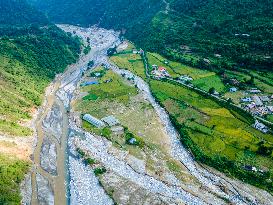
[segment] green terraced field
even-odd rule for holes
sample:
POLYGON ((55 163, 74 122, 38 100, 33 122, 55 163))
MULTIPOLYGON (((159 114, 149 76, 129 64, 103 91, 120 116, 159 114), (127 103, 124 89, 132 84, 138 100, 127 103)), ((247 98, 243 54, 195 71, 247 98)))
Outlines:
POLYGON ((118 54, 111 57, 110 60, 116 64, 119 68, 126 69, 143 78, 144 79, 146 78, 143 61, 142 60, 141 56, 138 54, 129 53, 127 54, 118 54))
MULTIPOLYGON (((240 114, 233 110, 230 110, 220 105, 216 102, 186 88, 165 82, 151 80, 150 83, 152 91, 159 102, 164 106, 171 116, 177 123, 178 128, 183 135, 189 137, 191 145, 187 144, 196 156, 201 161, 204 156, 215 164, 220 156, 221 160, 225 159, 233 163, 241 169, 242 166, 247 165, 251 165, 262 169, 269 170, 269 173, 273 173, 272 151, 266 154, 262 153, 261 150, 266 148, 273 149, 273 139, 271 134, 264 134, 254 129, 240 114), (197 156, 201 153, 202 156, 197 156)), ((264 184, 263 188, 269 188, 269 186, 264 180, 264 184)), ((225 172, 232 173, 233 171, 226 168, 225 172)), ((240 170, 244 173, 244 170, 240 170)), ((209 164, 213 166, 210 162, 209 164)))

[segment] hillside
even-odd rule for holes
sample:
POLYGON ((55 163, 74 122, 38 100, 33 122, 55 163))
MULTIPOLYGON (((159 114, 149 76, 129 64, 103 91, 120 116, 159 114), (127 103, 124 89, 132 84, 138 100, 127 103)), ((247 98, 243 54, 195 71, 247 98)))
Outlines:
POLYGON ((51 25, 46 17, 22 0, 2 1, 0 1, 0 100, 0 176, 0 204, 20 204, 19 185, 29 168, 29 156, 32 144, 28 136, 32 135, 32 130, 24 125, 31 119, 34 110, 41 104, 44 90, 49 83, 54 77, 56 73, 60 73, 70 64, 77 60, 80 49, 80 44, 79 40, 68 35, 53 25, 51 25))
POLYGON ((248 0, 241 1, 229 0, 216 1, 214 0, 207 0, 203 1, 197 0, 190 1, 186 0, 152 1, 153 0, 127 1, 122 0, 114 1, 105 0, 101 1, 84 1, 81 3, 73 1, 51 0, 42 1, 38 0, 32 0, 37 7, 46 12, 50 19, 56 22, 67 23, 80 24, 85 26, 89 25, 98 24, 103 27, 121 29, 126 32, 125 36, 139 45, 151 51, 156 51, 180 61, 194 66, 203 67, 210 69, 216 68, 231 69, 243 68, 254 69, 271 69, 272 63, 272 44, 273 40, 272 31, 273 2, 269 0, 264 1, 248 0), (209 66, 203 61, 204 57, 210 60, 209 66))
POLYGON ((9 25, 15 25, 30 24, 28 23, 35 24, 46 24, 49 22, 47 18, 40 12, 39 12, 34 8, 27 4, 25 0, 7 0, 9 1, 4 0, 0 0, 0 12, 1 10, 0 17, 0 25, 4 24, 9 25))

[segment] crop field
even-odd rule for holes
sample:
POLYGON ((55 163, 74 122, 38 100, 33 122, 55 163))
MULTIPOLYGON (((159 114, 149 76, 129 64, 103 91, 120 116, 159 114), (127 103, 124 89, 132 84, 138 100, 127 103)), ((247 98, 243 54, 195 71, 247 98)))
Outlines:
POLYGON ((193 81, 193 84, 197 87, 208 92, 210 88, 214 87, 216 91, 220 93, 224 93, 226 91, 226 87, 225 86, 217 74, 210 76, 201 78, 193 81))
POLYGON ((178 62, 170 61, 169 64, 175 71, 181 75, 187 75, 191 76, 194 80, 197 80, 201 78, 204 78, 216 75, 216 73, 209 71, 192 67, 182 64, 178 62))
POLYGON ((270 115, 266 116, 266 119, 271 122, 273 123, 273 115, 270 115))
POLYGON ((251 165, 260 168, 264 167, 272 173, 273 169, 272 152, 265 156, 258 151, 262 148, 259 146, 263 143, 265 147, 272 147, 273 143, 272 135, 268 134, 264 134, 256 130, 249 124, 241 120, 242 115, 239 120, 239 114, 222 107, 212 100, 204 97, 188 89, 168 83, 159 81, 151 80, 151 88, 154 94, 167 110, 177 121, 183 127, 183 131, 187 134, 195 145, 201 149, 203 153, 211 158, 214 158, 219 156, 243 165, 251 165), (251 153, 252 159, 248 158, 249 153, 251 153))
POLYGON ((138 91, 135 87, 130 85, 128 81, 124 79, 110 70, 108 70, 104 76, 98 81, 102 82, 98 85, 82 87, 82 92, 96 95, 98 99, 87 99, 84 97, 76 103, 76 110, 83 114, 88 113, 100 119, 106 116, 113 115, 119 120, 121 125, 126 128, 137 137, 143 140, 144 145, 143 147, 128 145, 125 140, 124 134, 117 134, 108 127, 102 129, 96 128, 87 122, 83 121, 82 127, 88 131, 103 136, 112 141, 114 146, 120 149, 129 151, 128 152, 139 159, 145 160, 146 168, 152 173, 160 172, 168 169, 176 174, 178 178, 185 182, 191 179, 191 176, 178 174, 183 172, 185 168, 178 162, 174 160, 170 160, 171 158, 168 153, 169 147, 169 140, 159 120, 157 115, 152 107, 138 91), (103 83, 105 79, 112 79, 112 82, 108 83, 103 83), (124 92, 122 97, 120 90, 124 92), (158 163, 163 164, 158 167, 158 163), (109 91, 111 95, 107 94, 109 91))
POLYGON ((217 92, 225 92, 226 88, 224 84, 222 82, 219 76, 214 72, 209 71, 195 68, 188 66, 182 64, 177 62, 172 61, 168 61, 168 65, 164 64, 164 60, 166 60, 165 58, 158 54, 154 53, 148 53, 149 64, 152 65, 154 64, 165 67, 171 76, 171 77, 176 78, 182 75, 187 75, 193 78, 193 79, 192 83, 199 88, 205 90, 205 91, 209 91, 209 89, 213 87, 215 88, 217 92))
POLYGON ((113 62, 120 68, 128 70, 144 79, 146 78, 144 66, 141 56, 138 54, 129 53, 127 54, 117 54, 111 57, 110 60, 113 62))

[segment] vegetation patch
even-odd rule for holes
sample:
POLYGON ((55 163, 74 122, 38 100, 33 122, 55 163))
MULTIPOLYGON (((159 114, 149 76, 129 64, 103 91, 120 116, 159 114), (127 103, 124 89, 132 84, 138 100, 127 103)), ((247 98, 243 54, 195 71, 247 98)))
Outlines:
POLYGON ((98 167, 94 169, 94 174, 97 176, 104 174, 107 170, 103 167, 98 167))
POLYGON ((0 204, 20 204, 21 200, 20 191, 20 184, 28 170, 29 170, 29 163, 24 161, 13 158, 12 157, 0 154, 0 204))
POLYGON ((144 79, 146 78, 144 65, 141 56, 138 54, 134 54, 131 52, 129 53, 124 54, 122 53, 118 53, 118 54, 111 57, 110 59, 120 68, 125 69, 130 71, 138 76, 142 77, 144 79))

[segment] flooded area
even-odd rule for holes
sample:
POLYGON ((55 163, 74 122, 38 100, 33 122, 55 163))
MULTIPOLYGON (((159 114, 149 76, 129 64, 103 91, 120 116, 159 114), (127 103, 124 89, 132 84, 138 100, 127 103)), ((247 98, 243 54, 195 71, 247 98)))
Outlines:
MULTIPOLYGON (((54 204, 101 205, 114 204, 113 199, 101 184, 93 172, 92 168, 84 164, 77 154, 77 148, 82 149, 105 167, 108 171, 104 179, 117 185, 121 182, 128 185, 128 189, 136 190, 141 199, 135 199, 134 193, 125 192, 141 204, 213 204, 226 204, 228 200, 234 204, 266 204, 269 198, 273 197, 266 192, 227 177, 215 171, 206 169, 199 165, 180 142, 178 134, 172 125, 166 111, 158 105, 151 94, 148 84, 142 79, 125 70, 120 69, 110 62, 106 54, 108 48, 119 44, 119 33, 115 31, 96 28, 83 28, 67 25, 59 25, 60 28, 82 38, 85 44, 89 44, 85 39, 90 38, 91 51, 86 55, 82 55, 77 63, 69 66, 63 74, 59 74, 47 89, 43 105, 39 110, 39 115, 35 124, 37 140, 33 156, 34 165, 29 176, 25 179, 24 204, 54 204), (113 147, 112 143, 105 138, 91 134, 82 129, 77 122, 80 118, 71 107, 71 103, 76 97, 81 79, 90 61, 94 61, 94 67, 103 64, 121 76, 134 79, 133 83, 140 91, 143 96, 152 106, 158 116, 170 143, 170 155, 188 169, 188 174, 195 178, 196 183, 190 186, 183 184, 174 176, 170 174, 167 182, 149 175, 140 161, 122 150, 113 147)), ((130 204, 130 199, 124 198, 119 203, 130 204)))

